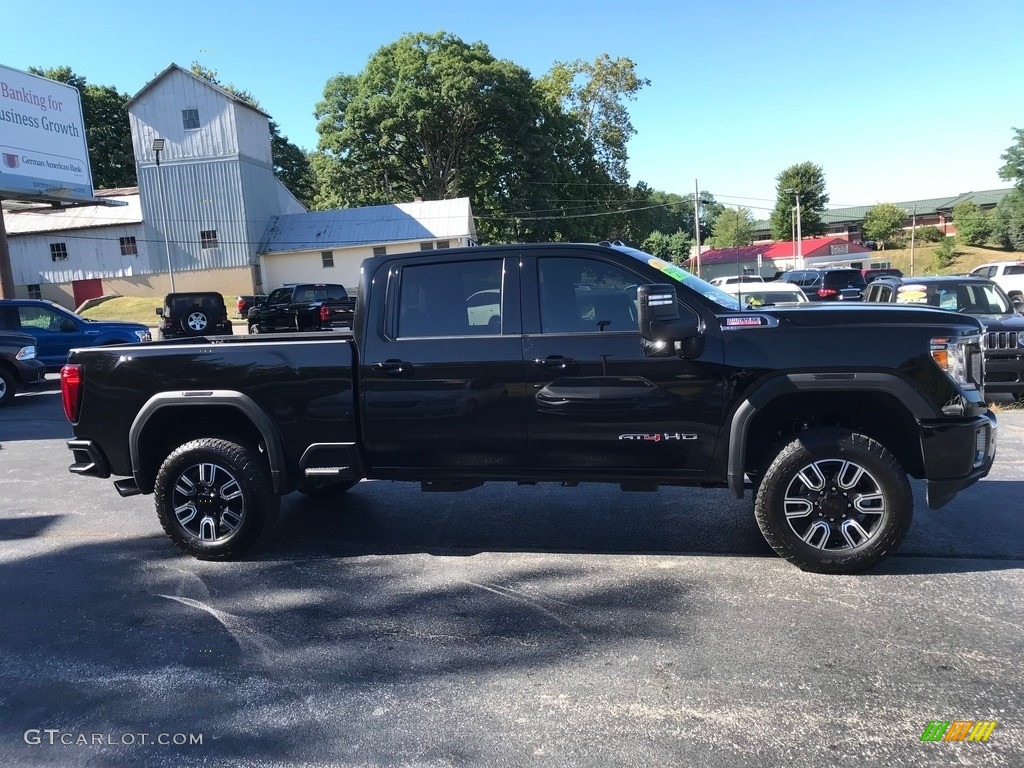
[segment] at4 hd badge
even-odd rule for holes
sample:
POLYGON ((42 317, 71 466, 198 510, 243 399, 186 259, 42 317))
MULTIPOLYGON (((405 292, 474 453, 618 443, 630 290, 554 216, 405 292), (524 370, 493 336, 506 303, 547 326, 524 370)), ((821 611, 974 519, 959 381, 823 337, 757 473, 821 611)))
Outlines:
POLYGON ((618 436, 618 440, 643 441, 653 442, 672 441, 697 440, 698 435, 687 433, 676 433, 626 433, 618 436))

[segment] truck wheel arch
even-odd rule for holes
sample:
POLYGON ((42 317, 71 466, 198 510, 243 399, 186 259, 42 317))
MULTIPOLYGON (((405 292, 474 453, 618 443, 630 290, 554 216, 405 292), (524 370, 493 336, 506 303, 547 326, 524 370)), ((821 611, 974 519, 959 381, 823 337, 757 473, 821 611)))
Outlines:
POLYGON ((897 375, 885 373, 848 373, 832 372, 791 374, 777 376, 764 383, 748 394, 735 410, 730 425, 727 476, 728 487, 736 498, 743 498, 749 438, 751 426, 772 404, 787 396, 832 393, 838 396, 853 394, 887 395, 901 403, 903 412, 917 421, 936 418, 940 415, 914 387, 897 375))
POLYGON ((231 409, 251 425, 259 434, 265 447, 274 492, 280 493, 286 482, 286 472, 283 445, 277 429, 270 418, 256 402, 243 393, 231 390, 203 390, 166 392, 155 394, 144 404, 134 419, 129 431, 129 444, 130 458, 133 475, 140 490, 144 493, 152 493, 156 472, 148 472, 144 455, 144 444, 147 427, 155 416, 166 409, 187 406, 191 412, 197 407, 216 407, 231 409))

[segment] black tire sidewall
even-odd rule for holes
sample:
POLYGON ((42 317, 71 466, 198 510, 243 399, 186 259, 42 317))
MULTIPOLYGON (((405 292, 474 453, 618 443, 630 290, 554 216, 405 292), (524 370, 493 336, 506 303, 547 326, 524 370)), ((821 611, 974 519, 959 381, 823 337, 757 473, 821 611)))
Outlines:
POLYGON ((17 388, 17 383, 14 375, 4 368, 0 367, 0 379, 2 379, 4 386, 4 391, 0 399, 0 408, 8 405, 14 398, 17 388))
POLYGON ((265 530, 269 529, 276 520, 279 501, 268 480, 269 472, 264 461, 255 450, 226 440, 211 438, 201 438, 185 444, 176 449, 164 460, 157 474, 154 489, 154 496, 158 517, 166 533, 180 549, 200 559, 234 559, 243 555, 253 546, 265 530), (198 461, 213 463, 229 471, 236 479, 242 491, 245 511, 239 529, 227 539, 213 543, 199 541, 187 532, 173 513, 173 489, 181 473, 198 461))
POLYGON ((859 572, 874 565, 896 550, 910 525, 913 509, 913 497, 905 474, 896 459, 879 443, 863 435, 839 428, 816 428, 808 431, 782 449, 766 470, 758 488, 755 503, 755 516, 765 538, 780 556, 808 571, 839 574, 859 572), (877 482, 884 496, 886 510, 869 542, 850 551, 818 549, 802 541, 790 527, 785 517, 783 502, 787 488, 798 472, 809 464, 824 459, 844 459, 853 461, 868 470, 877 482))

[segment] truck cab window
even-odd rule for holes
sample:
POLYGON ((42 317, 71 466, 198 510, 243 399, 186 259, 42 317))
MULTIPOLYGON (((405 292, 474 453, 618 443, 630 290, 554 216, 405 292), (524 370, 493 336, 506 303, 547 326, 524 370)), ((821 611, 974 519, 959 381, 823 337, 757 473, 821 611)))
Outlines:
POLYGON ((620 267, 595 259, 581 258, 540 258, 538 262, 541 326, 542 333, 577 333, 622 331, 638 332, 636 299, 638 278, 620 267))
POLYGON ((398 337, 405 338, 500 334, 502 287, 502 263, 500 259, 479 261, 464 261, 410 266, 402 268, 399 300, 398 337))

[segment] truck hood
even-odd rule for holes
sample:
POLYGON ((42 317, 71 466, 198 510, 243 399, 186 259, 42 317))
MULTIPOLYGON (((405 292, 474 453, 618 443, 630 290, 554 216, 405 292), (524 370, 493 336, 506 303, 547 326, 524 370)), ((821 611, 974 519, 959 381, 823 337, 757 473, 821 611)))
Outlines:
POLYGON ((878 303, 844 302, 810 302, 776 307, 764 307, 739 313, 732 313, 729 317, 759 315, 771 315, 781 322, 804 327, 903 325, 969 326, 977 332, 983 331, 982 321, 976 316, 928 307, 878 303))

